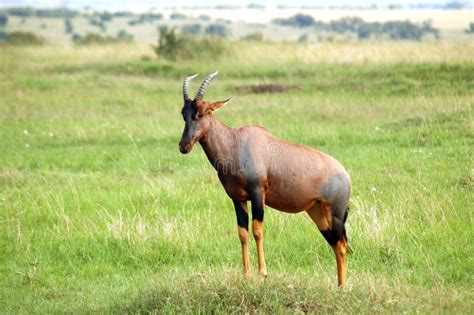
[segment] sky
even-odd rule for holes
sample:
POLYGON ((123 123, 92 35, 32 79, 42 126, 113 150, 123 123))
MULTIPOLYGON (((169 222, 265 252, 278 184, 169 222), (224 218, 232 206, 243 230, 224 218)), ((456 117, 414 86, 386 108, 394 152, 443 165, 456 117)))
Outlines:
MULTIPOLYGON (((427 1, 419 0, 360 0, 356 1, 346 0, 273 0, 199 0, 199 3, 194 0, 177 0, 173 1, 159 0, 137 0, 133 1, 101 0, 86 1, 76 0, 0 0, 0 7, 11 7, 26 6, 46 8, 57 7, 68 7, 77 9, 81 9, 88 6, 94 9, 109 10, 126 10, 137 11, 146 10, 152 7, 158 8, 163 7, 197 6, 231 5, 238 6, 246 6, 250 3, 262 4, 270 7, 278 5, 287 5, 298 6, 302 5, 323 6, 336 6, 340 5, 363 6, 368 6, 375 3, 378 7, 385 7, 390 4, 394 3, 401 4, 406 6, 420 3, 443 4, 451 1, 447 0, 431 0, 427 1)), ((460 1, 467 3, 470 1, 460 1)))

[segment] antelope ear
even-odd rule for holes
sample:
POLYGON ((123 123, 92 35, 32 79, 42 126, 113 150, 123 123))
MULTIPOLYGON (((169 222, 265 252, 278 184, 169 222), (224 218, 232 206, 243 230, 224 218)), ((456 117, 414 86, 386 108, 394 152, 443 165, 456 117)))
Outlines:
POLYGON ((224 106, 232 100, 232 98, 230 98, 228 99, 223 101, 219 101, 209 104, 208 107, 209 110, 212 111, 216 110, 224 106))

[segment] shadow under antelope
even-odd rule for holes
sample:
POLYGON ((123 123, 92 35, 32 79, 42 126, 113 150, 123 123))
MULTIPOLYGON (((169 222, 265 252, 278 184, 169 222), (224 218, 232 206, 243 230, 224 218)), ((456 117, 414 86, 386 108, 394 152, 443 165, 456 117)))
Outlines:
POLYGON ((239 238, 241 242, 244 274, 249 275, 250 271, 248 246, 249 236, 248 228, 249 222, 249 213, 246 202, 251 201, 252 231, 257 247, 259 276, 264 279, 267 275, 264 257, 263 238, 264 205, 289 213, 307 212, 334 251, 337 264, 339 287, 345 287, 345 269, 348 241, 344 224, 347 218, 351 185, 349 175, 339 162, 327 154, 304 146, 291 143, 277 138, 260 126, 247 126, 240 128, 231 128, 223 124, 212 113, 227 104, 231 99, 210 103, 203 100, 204 93, 208 85, 217 75, 217 71, 205 77, 193 101, 189 96, 189 82, 198 75, 186 77, 183 84, 184 105, 181 112, 186 125, 179 145, 180 153, 186 154, 190 152, 194 144, 199 141, 213 167, 217 170, 218 176, 228 196, 232 199, 236 212, 239 238))

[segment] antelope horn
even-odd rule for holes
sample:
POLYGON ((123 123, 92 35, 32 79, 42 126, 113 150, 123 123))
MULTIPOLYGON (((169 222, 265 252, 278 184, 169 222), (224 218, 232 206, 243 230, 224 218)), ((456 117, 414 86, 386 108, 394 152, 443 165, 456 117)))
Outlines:
POLYGON ((218 72, 219 71, 215 71, 207 76, 202 83, 195 97, 196 100, 201 100, 203 97, 205 91, 210 82, 217 76, 218 72))
POLYGON ((199 74, 194 74, 196 75, 192 75, 185 78, 183 84, 183 93, 184 101, 190 100, 189 93, 189 82, 197 76, 199 74))

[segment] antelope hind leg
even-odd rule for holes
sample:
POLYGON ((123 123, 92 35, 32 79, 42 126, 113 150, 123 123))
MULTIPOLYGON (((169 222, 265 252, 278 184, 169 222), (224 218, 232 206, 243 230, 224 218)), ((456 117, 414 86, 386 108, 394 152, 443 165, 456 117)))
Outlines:
POLYGON ((321 233, 332 248, 335 254, 338 274, 338 285, 343 289, 346 285, 346 260, 348 244, 344 223, 347 216, 347 209, 345 212, 342 219, 334 215, 335 213, 328 204, 318 203, 315 206, 306 211, 318 227, 321 233))

